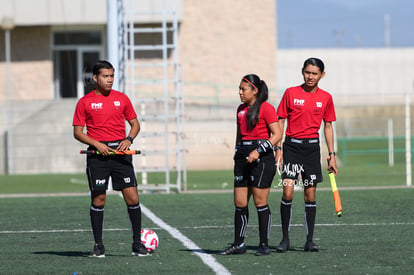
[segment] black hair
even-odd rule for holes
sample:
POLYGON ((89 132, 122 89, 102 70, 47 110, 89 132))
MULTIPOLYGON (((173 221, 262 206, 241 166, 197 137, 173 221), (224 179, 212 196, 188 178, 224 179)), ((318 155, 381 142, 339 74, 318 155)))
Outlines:
POLYGON ((259 78, 260 77, 254 74, 248 74, 243 77, 242 80, 243 81, 249 84, 249 86, 253 89, 257 88, 258 92, 256 97, 256 101, 254 103, 249 109, 246 115, 247 119, 248 127, 249 130, 252 130, 256 125, 259 119, 259 115, 260 109, 262 103, 268 100, 268 88, 265 82, 259 78))
POLYGON ((115 72, 115 70, 111 63, 105 60, 100 60, 94 65, 93 70, 93 75, 99 75, 100 71, 100 69, 113 69, 115 72))
POLYGON ((323 73, 325 68, 325 66, 321 59, 313 57, 312 57, 305 60, 304 63, 302 70, 303 71, 307 65, 311 65, 316 66, 320 69, 321 73, 323 73))

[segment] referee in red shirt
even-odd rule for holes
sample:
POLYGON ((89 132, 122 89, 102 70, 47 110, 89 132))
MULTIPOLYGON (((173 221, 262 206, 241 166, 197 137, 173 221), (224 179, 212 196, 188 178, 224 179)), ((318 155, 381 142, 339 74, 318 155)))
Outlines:
POLYGON ((257 210, 259 227, 259 246, 255 254, 257 256, 270 255, 270 250, 268 246, 271 224, 271 215, 270 208, 268 204, 268 198, 272 182, 276 171, 273 146, 282 139, 282 132, 278 124, 275 109, 271 104, 267 102, 268 96, 268 87, 264 81, 254 74, 250 74, 243 77, 239 85, 239 94, 240 98, 243 103, 237 108, 237 122, 236 151, 234 157, 234 203, 235 207, 234 222, 234 242, 225 250, 219 253, 222 255, 241 254, 246 252, 246 246, 244 242, 249 218, 248 206, 249 200, 252 195, 257 210))
POLYGON ((140 239, 141 225, 141 211, 137 189, 137 183, 131 155, 114 155, 110 152, 127 150, 141 129, 133 106, 126 95, 112 89, 115 68, 108 62, 101 60, 96 63, 93 68, 93 79, 96 84, 96 89, 87 94, 78 101, 73 118, 74 137, 82 143, 89 145, 88 150, 98 150, 101 155, 88 155, 86 168, 91 196, 90 216, 95 244, 90 256, 101 258, 105 257, 105 249, 103 243, 103 230, 104 208, 106 200, 106 191, 108 187, 109 177, 111 177, 113 189, 122 191, 123 197, 127 206, 128 212, 132 227, 133 234, 132 255, 137 256, 144 256, 149 254, 140 239), (126 136, 125 121, 131 126, 129 132, 126 136), (83 132, 86 126, 86 133, 83 132))
POLYGON ((302 70, 304 82, 301 86, 288 88, 285 92, 277 109, 277 114, 280 126, 283 131, 287 119, 287 124, 283 146, 283 155, 278 143, 276 155, 277 161, 282 164, 283 193, 280 208, 283 238, 276 248, 277 252, 284 252, 288 250, 290 245, 289 234, 292 205, 295 184, 304 186, 306 239, 304 251, 318 252, 319 248, 313 241, 313 237, 316 214, 316 200, 315 195, 317 183, 323 180, 322 174, 319 139, 318 133, 323 119, 324 123, 324 134, 329 154, 329 168, 333 169, 336 176, 337 171, 334 148, 334 136, 332 123, 336 120, 334 105, 331 95, 318 87, 318 83, 325 75, 323 62, 317 58, 308 58, 304 63, 302 70))

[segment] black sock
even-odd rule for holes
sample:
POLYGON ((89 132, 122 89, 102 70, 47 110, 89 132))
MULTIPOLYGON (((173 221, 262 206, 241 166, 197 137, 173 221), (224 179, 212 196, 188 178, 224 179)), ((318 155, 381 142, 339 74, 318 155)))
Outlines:
POLYGON ((128 205, 128 212, 131 223, 133 236, 133 241, 134 243, 138 243, 141 242, 140 233, 141 235, 141 209, 139 203, 136 205, 128 205))
POLYGON ((282 228, 283 240, 288 240, 289 238, 290 223, 292 210, 292 200, 286 200, 282 198, 281 204, 280 207, 281 220, 282 228))
POLYGON ((315 223, 316 215, 316 202, 305 202, 305 219, 306 229, 307 241, 312 241, 313 237, 315 223))
POLYGON ((102 244, 103 242, 103 225, 104 211, 104 207, 97 207, 93 205, 91 205, 90 210, 90 215, 91 223, 94 239, 96 244, 102 244))
POLYGON ((257 211, 258 217, 259 228, 260 244, 264 244, 268 245, 268 240, 270 236, 270 232, 272 220, 271 217, 271 213, 270 209, 268 205, 264 205, 266 206, 257 207, 257 211))
POLYGON ((246 233, 248 222, 249 215, 248 211, 248 207, 244 207, 242 208, 236 207, 235 210, 234 223, 235 229, 234 227, 235 235, 234 244, 238 245, 243 244, 246 233))

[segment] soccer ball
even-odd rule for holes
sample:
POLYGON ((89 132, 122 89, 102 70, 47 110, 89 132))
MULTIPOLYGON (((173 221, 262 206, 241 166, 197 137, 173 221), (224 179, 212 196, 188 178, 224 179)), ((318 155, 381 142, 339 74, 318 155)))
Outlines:
POLYGON ((149 252, 151 253, 155 251, 157 248, 159 243, 159 239, 157 234, 152 230, 148 229, 142 229, 141 232, 141 241, 149 252))

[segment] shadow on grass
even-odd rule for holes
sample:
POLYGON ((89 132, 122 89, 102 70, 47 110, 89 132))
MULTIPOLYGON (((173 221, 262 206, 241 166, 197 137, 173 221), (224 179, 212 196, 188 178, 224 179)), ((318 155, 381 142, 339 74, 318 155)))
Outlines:
MULTIPOLYGON (((189 252, 205 254, 209 254, 213 255, 218 254, 226 249, 228 247, 224 247, 221 249, 217 249, 219 250, 213 249, 201 249, 203 248, 197 249, 183 249, 180 251, 185 251, 189 252)), ((253 251, 256 251, 258 247, 259 246, 246 246, 248 252, 249 250, 253 251)))
MULTIPOLYGON (((194 253, 209 254, 214 255, 218 255, 218 254, 226 249, 226 247, 222 247, 224 248, 219 250, 211 249, 201 249, 203 248, 197 249, 183 249, 180 251, 185 251, 194 253)), ((303 252, 310 253, 312 252, 307 252, 303 250, 303 247, 290 247, 288 251, 283 253, 296 252, 303 252)), ((256 252, 256 251, 258 248, 258 246, 246 246, 247 250, 246 252, 248 253, 251 252, 256 252)), ((276 251, 276 247, 274 246, 269 246, 271 253, 277 253, 279 254, 280 253, 276 251)), ((319 249, 319 251, 323 251, 325 249, 319 249)))
POLYGON ((33 252, 33 254, 40 255, 51 255, 69 257, 87 257, 89 256, 89 252, 70 251, 36 251, 38 252, 33 252))

